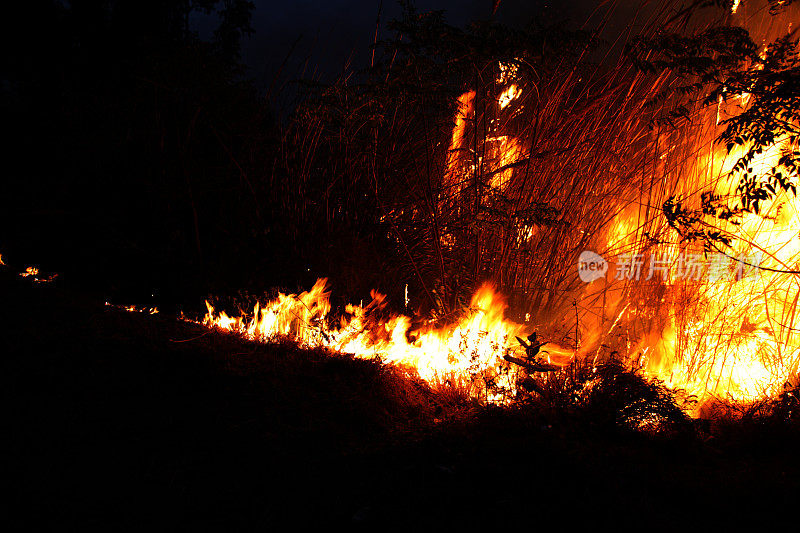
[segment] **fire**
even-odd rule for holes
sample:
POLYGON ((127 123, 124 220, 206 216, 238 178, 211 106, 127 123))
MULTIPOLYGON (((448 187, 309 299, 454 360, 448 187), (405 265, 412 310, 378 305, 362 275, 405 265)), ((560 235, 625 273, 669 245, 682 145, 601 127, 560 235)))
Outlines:
MULTIPOLYGON (((613 217, 596 246, 610 262, 624 254, 637 254, 643 262, 641 279, 620 279, 613 268, 601 288, 585 287, 579 298, 601 320, 584 319, 585 338, 592 338, 598 353, 614 351, 649 374, 698 397, 700 406, 708 400, 754 401, 783 392, 797 377, 800 364, 800 318, 797 311, 800 294, 800 199, 793 194, 776 189, 772 197, 759 200, 759 208, 739 212, 735 217, 724 219, 707 212, 699 223, 729 238, 730 245, 709 246, 685 241, 673 229, 664 224, 660 213, 652 214, 642 205, 662 205, 669 195, 676 195, 689 207, 700 212, 702 191, 736 208, 742 193, 737 188, 743 173, 735 167, 750 147, 734 145, 731 150, 714 142, 727 119, 748 109, 754 97, 748 92, 722 97, 717 105, 697 112, 692 136, 655 135, 658 145, 654 160, 659 161, 653 175, 661 191, 633 191, 628 198, 616 198, 626 206, 613 217), (669 274, 646 279, 647 268, 652 259, 666 263, 669 274), (679 270, 694 271, 697 275, 675 276, 679 270), (609 320, 613 323, 614 335, 602 325, 609 320)), ((747 174, 758 180, 770 175, 784 157, 797 149, 797 139, 779 138, 748 164, 747 174)), ((783 171, 784 179, 796 184, 800 176, 783 171)), ((738 0, 731 5, 733 14, 742 6, 738 0)), ((766 48, 759 55, 766 59, 766 48)))
MULTIPOLYGON (((783 192, 762 203, 760 214, 743 212, 736 223, 709 219, 735 243, 713 262, 708 249, 685 243, 663 219, 659 208, 672 193, 699 204, 699 191, 708 191, 721 198, 735 199, 738 177, 731 169, 744 153, 745 146, 728 152, 713 143, 724 122, 725 98, 718 105, 695 118, 701 125, 696 139, 672 139, 657 132, 654 157, 645 159, 656 178, 647 184, 645 174, 625 174, 630 163, 617 156, 594 168, 612 180, 616 174, 632 182, 604 190, 603 175, 588 189, 575 188, 575 195, 597 198, 598 203, 575 203, 584 218, 592 211, 609 211, 593 240, 583 240, 618 265, 602 280, 565 290, 573 300, 574 316, 557 317, 571 333, 573 350, 546 343, 536 362, 562 367, 577 359, 621 358, 646 373, 703 400, 715 397, 754 400, 781 392, 783 385, 797 375, 800 358, 800 318, 797 312, 800 295, 800 278, 796 273, 800 264, 800 200, 783 192), (663 265, 664 276, 619 276, 622 256, 643 255, 640 267, 663 265), (759 266, 745 256, 758 252, 759 266), (673 272, 676 268, 692 275, 680 277, 673 272)), ((319 279, 312 289, 298 295, 282 293, 273 301, 255 305, 251 312, 232 317, 208 304, 203 324, 267 343, 285 336, 306 347, 320 347, 395 364, 433 383, 446 381, 466 387, 473 396, 500 403, 514 395, 519 374, 527 371, 509 360, 525 360, 526 327, 505 318, 506 303, 490 284, 479 288, 455 321, 423 324, 405 315, 388 313, 385 296, 374 291, 369 305, 349 305, 334 319, 325 279, 319 279)), ((512 124, 535 95, 520 75, 521 60, 499 63, 494 95, 467 89, 458 98, 437 201, 440 212, 460 212, 467 197, 472 205, 491 205, 492 195, 508 200, 518 186, 513 180, 534 147, 512 124), (494 114, 479 127, 480 108, 494 114), (494 98, 496 105, 485 106, 486 98, 494 98)), ((516 243, 537 246, 548 227, 522 220, 508 224, 516 243)), ((791 146, 785 138, 760 155, 749 171, 752 175, 765 175, 791 146)), ((455 247, 459 235, 445 227, 435 243, 445 249, 455 247)), ((735 95, 739 112, 750 104, 750 93, 735 95)), ((542 179, 546 196, 560 194, 547 177, 542 179)), ((528 163, 525 176, 541 171, 528 163)), ((730 10, 736 14, 741 2, 736 0, 730 10)), ((410 300, 406 286, 405 308, 410 300)))
MULTIPOLYGON (((611 281, 609 287, 624 286, 625 298, 618 298, 609 309, 625 306, 613 323, 626 332, 627 345, 617 347, 652 375, 703 400, 717 398, 750 401, 778 394, 797 373, 800 362, 800 317, 797 312, 800 279, 796 273, 800 264, 800 201, 793 194, 781 193, 763 204, 759 214, 745 212, 737 223, 725 223, 708 216, 708 222, 733 237, 732 246, 725 254, 667 242, 649 248, 650 258, 667 257, 671 275, 645 283, 646 258, 640 279, 611 281), (681 267, 688 271, 692 260, 699 260, 697 274, 675 279, 675 269, 681 267), (681 253, 684 265, 676 258, 681 253)), ((712 146, 709 156, 698 160, 696 172, 703 177, 701 186, 724 198, 734 198, 738 176, 729 172, 745 149, 734 150, 729 154, 712 146)), ((613 223, 606 237, 610 255, 643 245, 636 233, 638 213, 624 210, 613 223)), ((768 149, 754 164, 752 172, 763 175, 776 164, 786 147, 783 141, 768 149)), ((688 196, 695 185, 685 184, 685 192, 688 196)))
POLYGON ((46 276, 41 274, 39 268, 31 266, 27 267, 25 271, 18 274, 20 277, 29 279, 35 283, 40 284, 53 282, 58 276, 57 272, 46 276))
POLYGON ((159 310, 158 307, 142 307, 134 305, 116 305, 106 301, 105 306, 129 312, 136 313, 150 314, 151 315, 159 314, 159 310))
POLYGON ((39 272, 39 269, 35 267, 27 267, 25 272, 19 273, 20 277, 34 277, 38 276, 39 272))
POLYGON ((453 170, 456 162, 459 156, 459 152, 465 150, 465 133, 468 122, 474 110, 475 91, 467 91, 460 96, 457 103, 458 108, 452 133, 452 138, 449 151, 447 168, 453 170))
MULTIPOLYGON (((304 347, 322 347, 363 358, 378 358, 382 361, 405 369, 430 382, 450 382, 467 388, 474 396, 493 401, 502 401, 515 390, 517 370, 504 358, 509 355, 524 357, 524 350, 514 337, 524 335, 524 326, 504 318, 506 304, 490 285, 485 285, 477 291, 460 319, 452 323, 438 326, 426 324, 414 329, 411 318, 401 314, 385 314, 385 296, 373 291, 372 300, 367 306, 348 305, 338 324, 333 324, 329 316, 331 308, 325 279, 319 279, 311 290, 297 295, 279 294, 276 299, 263 305, 256 304, 251 314, 231 318, 224 312, 218 312, 207 302, 208 312, 202 322, 208 326, 238 333, 252 340, 268 342, 281 337, 289 337, 304 347)), ((543 351, 549 365, 564 366, 570 362, 574 354, 553 344, 545 344, 543 351)))
MULTIPOLYGON (((279 294, 276 299, 263 305, 257 304, 251 313, 235 317, 217 311, 209 302, 203 323, 208 326, 239 333, 252 340, 268 342, 279 337, 289 337, 302 346, 326 348, 364 358, 376 358, 405 369, 432 383, 447 382, 465 387, 474 397, 501 403, 515 393, 520 367, 510 363, 508 358, 527 362, 526 346, 518 338, 528 336, 524 326, 505 318, 506 303, 490 284, 485 284, 475 292, 467 309, 462 310, 459 319, 445 324, 415 324, 410 317, 400 314, 387 314, 385 296, 374 291, 369 305, 348 305, 338 323, 334 324, 330 316, 331 307, 325 279, 319 279, 311 290, 297 295, 279 294)), ((467 131, 475 114, 476 90, 468 90, 459 97, 445 168, 443 183, 450 198, 455 198, 480 165, 488 176, 488 190, 503 190, 512 180, 513 167, 522 157, 523 149, 518 139, 505 135, 486 136, 484 155, 473 159, 464 156, 468 151, 467 131)), ((503 88, 495 101, 502 111, 521 96, 523 90, 513 81, 518 73, 517 65, 500 63, 498 81, 503 88)), ((536 355, 536 363, 560 368, 575 359, 576 351, 562 348, 553 343, 546 343, 536 355)), ((534 235, 536 228, 525 225, 520 234, 524 240, 534 235)), ((447 247, 452 235, 443 235, 442 244, 447 247)))
MULTIPOLYGON (((784 383, 797 373, 800 356, 800 319, 796 312, 800 287, 797 276, 779 270, 794 270, 800 262, 800 204, 795 197, 781 194, 762 205, 761 214, 743 213, 740 223, 721 227, 739 243, 722 264, 715 264, 717 278, 700 276, 709 258, 707 251, 681 243, 675 231, 648 217, 642 206, 657 205, 665 199, 648 192, 649 198, 617 199, 617 213, 606 226, 600 243, 608 260, 648 252, 651 264, 663 264, 664 275, 641 279, 621 275, 575 291, 574 349, 568 350, 550 342, 542 350, 540 363, 563 367, 578 358, 624 357, 633 366, 702 400, 717 397, 753 400, 780 392, 784 383), (759 270, 742 257, 752 249, 762 254, 768 270, 759 270), (676 267, 695 274, 681 279, 672 272, 676 267)), ((373 291, 369 305, 348 305, 339 321, 334 325, 324 278, 309 291, 298 295, 279 294, 277 299, 233 318, 209 305, 205 325, 239 333, 258 342, 288 336, 304 346, 323 347, 365 358, 375 358, 406 369, 431 382, 447 381, 465 386, 475 396, 500 403, 514 393, 521 369, 508 361, 525 359, 524 326, 505 318, 506 303, 489 284, 480 288, 457 320, 446 324, 416 323, 406 315, 386 313, 385 296, 373 291)), ((507 191, 513 182, 515 164, 525 158, 524 140, 505 133, 503 122, 496 117, 483 140, 481 155, 466 156, 470 123, 474 119, 476 91, 468 90, 459 97, 443 178, 444 187, 455 195, 478 170, 486 176, 487 193, 507 191)), ((692 175, 677 182, 678 192, 691 196, 699 190, 710 190, 719 197, 734 198, 738 178, 730 171, 745 148, 726 153, 712 142, 723 109, 720 103, 707 118, 714 125, 693 150, 695 157, 688 162, 692 175)), ((501 112, 522 96, 516 64, 499 64, 497 107, 501 112)), ((762 155, 750 172, 760 174, 772 168, 788 147, 784 139, 762 155)), ((663 146, 657 156, 659 172, 666 172, 677 146, 663 146)), ((534 239, 540 228, 524 223, 517 228, 521 243, 534 239)), ((446 234, 441 243, 447 246, 454 237, 446 234)), ((661 196, 676 191, 664 186, 661 196)), ((610 270, 608 278, 619 274, 619 268, 610 270)), ((642 260, 642 273, 648 261, 642 260)))
POLYGON ((510 166, 521 158, 522 151, 521 147, 516 139, 505 136, 487 138, 487 142, 490 146, 489 154, 492 160, 489 184, 491 187, 501 189, 505 187, 509 184, 514 171, 510 166))
MULTIPOLYGON (((721 261, 719 278, 692 282, 697 301, 686 309, 692 318, 684 323, 682 348, 690 355, 677 363, 676 368, 670 369, 670 375, 681 375, 680 385, 718 396, 731 396, 738 399, 751 400, 778 393, 796 371, 800 357, 800 341, 794 333, 800 325, 796 312, 798 288, 798 276, 792 273, 800 260, 800 211, 798 201, 794 196, 780 194, 763 206, 760 215, 745 213, 738 225, 724 224, 723 229, 736 237, 730 259, 724 256, 716 256, 721 261)), ((781 146, 775 145, 756 164, 755 172, 761 174, 773 166, 781 155, 781 146)), ((731 194, 735 179, 730 178, 717 181, 715 192, 721 195, 731 194)), ((726 158, 718 175, 728 176, 730 162, 737 160, 742 153, 735 151, 726 158)))
MULTIPOLYGON (((671 257, 670 268, 677 265, 676 253, 683 253, 685 269, 688 257, 702 261, 698 274, 678 279, 673 276, 635 288, 636 280, 627 283, 627 308, 616 318, 627 331, 645 328, 626 350, 631 357, 637 357, 645 370, 673 387, 683 389, 702 400, 716 398, 750 401, 780 393, 797 372, 800 361, 800 320, 797 309, 800 280, 796 273, 800 264, 800 201, 793 194, 779 193, 763 203, 759 213, 743 212, 737 222, 720 221, 709 214, 707 222, 732 237, 732 246, 727 250, 707 250, 666 242, 649 249, 651 257, 671 257), (644 303, 654 291, 662 295, 655 303, 644 303), (653 313, 661 319, 653 321, 653 313), (646 323, 654 323, 648 331, 646 323)), ((690 180, 681 184, 685 197, 691 197, 692 191, 709 189, 720 198, 735 199, 738 175, 731 172, 735 163, 745 153, 743 147, 727 152, 709 143, 708 155, 697 160, 695 172, 700 184, 690 180)), ((643 245, 636 234, 637 212, 624 210, 613 223, 607 237, 608 251, 643 245)), ((764 176, 776 165, 788 146, 786 140, 780 140, 752 163, 750 173, 764 176)), ((795 182, 799 176, 789 176, 795 182)))
POLYGON ((521 92, 519 88, 516 84, 512 84, 502 92, 498 99, 498 104, 500 109, 504 109, 512 102, 520 96, 521 92))

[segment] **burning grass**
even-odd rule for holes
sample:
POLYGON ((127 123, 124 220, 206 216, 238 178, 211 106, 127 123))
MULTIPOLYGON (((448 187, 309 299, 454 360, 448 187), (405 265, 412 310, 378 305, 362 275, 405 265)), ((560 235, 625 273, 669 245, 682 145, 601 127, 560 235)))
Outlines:
MULTIPOLYGON (((686 26, 676 3, 664 2, 632 36, 630 56, 599 42, 600 28, 587 31, 534 24, 516 31, 485 20, 462 29, 445 24, 442 14, 407 11, 392 25, 397 37, 377 44, 370 68, 327 84, 307 84, 298 103, 265 140, 260 119, 241 127, 203 116, 202 133, 176 136, 205 142, 178 151, 168 194, 155 201, 170 216, 148 216, 150 226, 121 257, 136 256, 135 267, 119 278, 135 278, 140 264, 151 262, 147 295, 170 294, 172 307, 246 286, 256 292, 274 283, 306 288, 318 277, 329 276, 340 293, 335 321, 329 315, 331 303, 311 289, 308 303, 282 295, 267 308, 249 306, 232 318, 209 309, 209 321, 257 340, 288 333, 303 346, 318 346, 410 367, 427 382, 456 380, 480 400, 504 401, 515 396, 520 370, 508 362, 525 356, 514 339, 536 332, 549 342, 534 365, 566 365, 572 356, 603 363, 613 356, 699 398, 728 397, 750 401, 779 394, 800 365, 796 226, 800 207, 792 194, 792 138, 772 130, 758 159, 737 189, 737 165, 752 146, 738 145, 727 125, 776 101, 764 87, 771 79, 791 81, 796 64, 777 52, 794 52, 791 43, 762 50, 755 43, 773 41, 793 16, 754 18, 755 2, 740 5, 737 13, 754 33, 731 29, 730 9, 702 11, 697 24, 686 26), (657 275, 635 280, 618 266, 654 259, 677 267, 679 257, 709 260, 707 244, 690 238, 710 234, 737 242, 723 250, 732 257, 751 248, 766 252, 761 278, 719 280, 657 275), (585 284, 574 268, 583 252, 595 251, 617 266, 603 278, 585 284), (704 80, 688 68, 698 64, 728 78, 713 81, 711 102, 697 92, 704 80), (728 204, 761 180, 765 188, 740 209, 728 204), (365 305, 344 306, 344 298, 364 296, 373 288, 387 294, 365 305), (158 258, 182 249, 185 255, 173 263, 158 258), (196 290, 189 295, 178 287, 191 277, 196 290), (703 47, 719 47, 719 62, 710 58, 703 47), (187 223, 161 229, 173 217, 187 223), (155 248, 138 248, 151 235, 155 248), (733 149, 715 142, 719 137, 733 142, 733 149), (736 37, 737 48, 726 45, 725 37, 736 37), (668 67, 664 56, 682 62, 668 67)), ((120 235, 139 234, 138 217, 128 215, 120 235)), ((191 117, 207 108, 189 102, 179 115, 191 117)), ((146 143, 158 152, 181 143, 164 141, 146 143)), ((172 128, 176 132, 194 132, 195 119, 172 128)), ((158 109, 141 123, 159 123, 164 114, 158 109)), ((153 183, 163 182, 161 167, 151 169, 153 183)), ((141 101, 173 102, 142 92, 141 101)), ((221 116, 227 100, 203 97, 219 105, 221 116)), ((150 302, 139 307, 172 311, 150 302)))
POLYGON ((305 524, 369 522, 380 524, 495 524, 528 519, 531 511, 568 512, 579 522, 637 522, 656 513, 665 524, 679 524, 685 499, 704 498, 710 513, 724 521, 733 494, 748 498, 754 513, 771 506, 776 517, 791 498, 798 428, 793 395, 776 402, 768 425, 760 416, 709 423, 691 421, 679 410, 680 402, 661 384, 614 364, 592 367, 579 363, 535 379, 540 392, 508 405, 482 405, 454 382, 429 383, 392 364, 335 353, 324 347, 300 348, 296 341, 277 336, 267 345, 159 315, 123 311, 60 289, 57 284, 39 285, 12 275, 0 276, 5 300, 16 318, 3 317, 4 366, 14 407, 10 436, 21 511, 36 503, 26 520, 64 526, 71 523, 129 524, 305 524), (622 501, 632 505, 627 511, 605 515, 622 501), (780 412, 793 413, 778 423, 780 412))
MULTIPOLYGON (((797 202, 789 185, 798 178, 790 163, 797 139, 774 130, 752 138, 772 140, 756 147, 744 141, 723 146, 717 141, 731 138, 729 126, 758 107, 759 98, 772 103, 770 92, 748 93, 774 53, 755 55, 756 42, 768 43, 791 29, 792 14, 754 16, 755 3, 737 11, 754 34, 735 28, 728 9, 681 10, 669 1, 653 11, 631 43, 628 55, 603 54, 592 32, 552 31, 535 25, 518 32, 480 23, 463 30, 446 25, 439 14, 409 12, 394 25, 403 38, 380 44, 384 52, 357 84, 333 83, 303 103, 286 141, 302 147, 303 168, 293 168, 300 184, 313 179, 308 167, 331 169, 325 178, 354 190, 369 190, 374 226, 394 258, 378 286, 399 302, 403 285, 411 288, 405 311, 423 319, 447 319, 473 307, 475 294, 487 280, 507 299, 514 328, 497 332, 503 338, 513 337, 525 317, 526 334, 535 328, 559 353, 605 361, 613 354, 702 402, 719 397, 751 401, 780 394, 784 383, 797 373, 800 356, 797 345, 797 202), (618 266, 602 278, 586 284, 575 273, 579 256, 588 249, 618 266), (768 201, 759 195, 754 209, 728 207, 753 179, 769 178, 765 191, 783 189, 768 201), (741 278, 735 258, 754 249, 766 255, 759 277, 741 278), (709 102, 702 90, 711 78, 689 68, 698 64, 720 75, 710 89, 720 98, 709 102), (701 235, 729 239, 721 254, 726 265, 712 264, 714 248, 701 235), (687 257, 701 264, 702 276, 676 276, 687 257), (742 156, 756 148, 762 152, 739 184, 742 156), (665 264, 666 275, 648 275, 648 265, 665 264), (635 276, 619 266, 639 261, 635 276), (703 229, 681 228, 688 220, 703 229), (739 88, 725 90, 728 77, 739 88), (683 23, 694 14, 694 26, 683 23), (714 198, 714 209, 702 203, 714 198)), ((454 351, 415 346, 391 360, 405 360, 427 378, 449 366, 454 351)), ((792 80, 793 58, 772 59, 775 78, 792 80)), ((492 367, 487 383, 502 377, 503 362, 497 357, 479 362, 478 374, 492 367)), ((347 211, 352 196, 327 187, 325 200, 347 211)), ((415 345, 405 333, 390 342, 395 346, 415 345)), ((518 347, 496 339, 495 352, 518 347)), ((504 387, 513 391, 515 376, 504 387)))
POLYGON ((410 317, 394 314, 386 309, 384 296, 373 292, 373 301, 365 307, 348 305, 339 320, 329 317, 331 307, 324 280, 319 280, 312 290, 296 295, 279 294, 277 299, 262 305, 256 304, 252 313, 233 318, 207 304, 209 312, 202 321, 206 326, 236 333, 248 339, 269 343, 294 341, 299 347, 319 348, 389 365, 413 379, 421 379, 445 397, 468 398, 484 404, 521 405, 563 413, 581 413, 594 423, 604 426, 649 431, 683 431, 690 426, 687 415, 702 416, 712 411, 731 416, 736 409, 743 409, 763 417, 770 413, 791 413, 773 406, 788 405, 797 394, 788 380, 781 395, 764 394, 754 401, 733 396, 722 398, 706 394, 699 397, 691 391, 665 382, 649 370, 641 358, 616 360, 617 353, 570 351, 549 342, 524 341, 520 338, 526 326, 505 319, 505 302, 487 287, 476 294, 470 307, 449 322, 436 324, 422 323, 413 328, 410 317))
MULTIPOLYGON (((397 518, 471 523, 472 512, 494 527, 510 507, 530 523, 530 505, 569 517, 581 504, 619 520, 619 501, 633 502, 636 525, 679 508, 687 484, 695 501, 716 490, 712 510, 723 509, 739 490, 766 508, 794 505, 798 430, 798 215, 792 163, 798 139, 769 134, 750 147, 716 146, 727 117, 746 116, 768 92, 750 93, 774 52, 745 46, 751 65, 724 56, 723 66, 743 69, 735 95, 716 86, 717 103, 693 97, 683 70, 637 71, 623 55, 596 65, 596 35, 535 27, 518 33, 479 23, 464 31, 444 24, 441 15, 409 12, 396 25, 399 35, 356 84, 346 79, 308 94, 284 126, 270 163, 254 152, 251 162, 235 157, 218 132, 210 127, 254 208, 236 226, 213 233, 221 243, 230 235, 279 233, 269 250, 289 249, 292 283, 311 272, 310 257, 346 283, 345 295, 386 285, 396 304, 374 291, 368 305, 332 305, 324 279, 302 294, 282 294, 229 315, 208 304, 204 325, 174 322, 151 306, 108 307, 46 290, 61 281, 30 268, 19 277, 3 272, 9 372, 20 408, 15 440, 28 496, 54 503, 53 523, 93 514, 101 523, 149 509, 137 520, 158 522, 156 510, 174 499, 200 524, 207 517, 251 525, 397 518), (617 276, 622 257, 706 254, 713 243, 730 255, 755 246, 768 256, 761 278, 718 280, 617 276), (586 284, 575 274, 576 259, 587 249, 619 262, 609 276, 586 284), (125 484, 158 497, 119 498, 104 489, 125 484), (766 464, 758 451, 777 451, 781 464, 766 464), (748 149, 764 157, 742 170, 748 149), (73 491, 79 479, 96 489, 73 491), (753 494, 774 485, 777 494, 753 494), (253 186, 266 167, 273 171, 253 186)), ((191 176, 204 150, 199 146, 180 154, 181 181, 187 186, 197 258, 208 254, 191 176)), ((700 41, 719 46, 718 38, 745 34, 711 25, 700 41)), ((234 192, 218 210, 246 213, 234 192)), ((234 263, 242 249, 263 250, 244 240, 227 253, 234 263)), ((777 74, 788 80, 798 65, 788 60, 777 74)), ((687 29, 674 17, 667 29, 687 29)), ((686 527, 675 515, 666 525, 686 527)))

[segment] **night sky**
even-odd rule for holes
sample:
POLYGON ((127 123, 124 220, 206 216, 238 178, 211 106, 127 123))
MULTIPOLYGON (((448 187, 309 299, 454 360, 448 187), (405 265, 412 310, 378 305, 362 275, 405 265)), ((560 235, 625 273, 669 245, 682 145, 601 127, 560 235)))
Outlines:
MULTIPOLYGON (((340 73, 349 59, 353 70, 367 65, 379 10, 383 37, 387 36, 386 23, 400 16, 401 6, 397 0, 332 0, 328 1, 300 0, 290 2, 271 0, 252 0, 256 7, 251 21, 255 32, 243 41, 242 56, 251 77, 268 84, 291 50, 292 53, 281 75, 282 80, 304 77, 327 79, 340 73)), ((535 18, 545 23, 568 22, 575 26, 582 25, 599 5, 615 6, 616 13, 605 37, 613 37, 619 25, 630 22, 632 9, 620 9, 619 2, 606 2, 599 0, 564 0, 560 2, 549 0, 502 0, 496 14, 492 16, 493 0, 419 0, 414 3, 418 11, 443 10, 448 23, 461 27, 475 20, 485 20, 490 18, 511 26, 521 26, 535 18)), ((209 35, 215 21, 210 17, 196 16, 195 25, 201 36, 209 35)), ((631 6, 637 2, 621 2, 631 6)))

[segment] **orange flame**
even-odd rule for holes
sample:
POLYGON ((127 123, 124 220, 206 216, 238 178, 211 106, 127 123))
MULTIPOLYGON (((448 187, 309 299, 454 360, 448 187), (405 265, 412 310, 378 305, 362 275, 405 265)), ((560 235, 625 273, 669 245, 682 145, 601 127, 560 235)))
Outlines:
MULTIPOLYGON (((503 357, 524 351, 514 337, 523 334, 523 326, 504 318, 506 304, 490 285, 485 285, 475 293, 468 308, 458 322, 438 327, 426 326, 413 330, 411 318, 398 314, 379 319, 377 311, 385 308, 385 296, 373 291, 371 303, 366 306, 348 305, 339 325, 333 328, 326 319, 330 309, 329 294, 325 289, 327 279, 319 279, 312 289, 299 295, 279 294, 277 299, 262 305, 256 304, 251 315, 231 317, 224 312, 218 312, 207 302, 208 313, 202 322, 208 326, 239 333, 251 339, 266 342, 286 335, 306 347, 325 347, 362 358, 377 358, 408 370, 431 382, 448 380, 466 387, 477 397, 483 397, 491 401, 503 401, 503 393, 514 393, 516 371, 503 357), (492 381, 495 389, 487 390, 487 381, 492 381)), ((544 350, 550 364, 560 366, 568 364, 574 354, 549 343, 544 350)))

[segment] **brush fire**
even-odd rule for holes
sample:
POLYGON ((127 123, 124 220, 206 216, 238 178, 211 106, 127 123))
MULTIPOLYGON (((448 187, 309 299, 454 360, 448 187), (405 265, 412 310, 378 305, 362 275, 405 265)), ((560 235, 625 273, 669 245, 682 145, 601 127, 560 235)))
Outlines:
MULTIPOLYGON (((796 113, 778 114, 773 130, 749 138, 731 126, 764 96, 763 71, 796 77, 800 51, 791 40, 794 11, 775 19, 736 0, 728 14, 749 27, 760 48, 747 53, 747 66, 688 104, 681 101, 683 122, 657 121, 670 111, 666 96, 688 78, 651 50, 637 56, 636 41, 609 72, 571 70, 560 77, 544 77, 532 59, 524 55, 494 62, 480 72, 483 81, 456 96, 436 189, 419 205, 394 206, 386 199, 381 219, 397 228, 406 223, 435 227, 430 237, 444 277, 447 254, 473 247, 463 268, 474 268, 471 285, 488 278, 464 306, 454 288, 441 287, 425 311, 409 316, 393 311, 386 296, 375 290, 368 305, 348 305, 333 313, 327 279, 319 279, 308 292, 283 295, 232 316, 208 303, 202 324, 264 342, 287 337, 304 347, 321 347, 396 366, 430 382, 458 384, 475 398, 491 403, 507 403, 521 393, 520 383, 546 379, 573 364, 617 362, 697 398, 699 406, 715 400, 753 401, 776 395, 794 385, 800 363, 800 201, 796 196, 798 140, 796 113), (638 72, 625 62, 638 59, 638 72)), ((36 267, 29 267, 18 276, 46 282, 36 267)), ((135 312, 158 313, 156 306, 113 306, 135 312)), ((425 294, 407 295, 405 309, 426 298, 425 294)), ((406 247, 402 228, 395 237, 406 247)))
POLYGON ((108 529, 318 529, 369 523, 385 530, 529 528, 543 517, 559 517, 566 528, 732 529, 797 522, 800 424, 800 0, 578 0, 554 3, 471 0, 381 1, 269 2, 265 0, 9 2, 0 90, 9 139, 0 204, 0 294, 3 298, 0 343, 9 401, 11 520, 30 530, 103 524, 108 529))
MULTIPOLYGON (((576 175, 552 188, 553 165, 537 177, 531 161, 550 152, 574 157, 576 153, 517 125, 522 117, 547 115, 549 103, 542 100, 549 90, 552 101, 559 98, 545 80, 531 78, 525 57, 497 64, 492 89, 473 87, 458 97, 438 202, 439 212, 464 210, 463 198, 470 198, 482 210, 496 209, 499 196, 520 213, 531 194, 553 198, 561 213, 555 223, 517 219, 505 227, 504 259, 529 251, 555 253, 572 268, 559 279, 540 277, 523 287, 541 293, 536 302, 524 309, 531 323, 506 319, 507 303, 490 283, 475 292, 468 306, 451 314, 459 318, 424 322, 386 311, 385 296, 374 291, 369 305, 349 305, 337 320, 332 320, 325 278, 300 295, 283 295, 235 318, 209 305, 204 324, 264 342, 285 335, 305 346, 320 346, 400 366, 432 382, 455 382, 467 387, 474 397, 501 403, 515 396, 522 379, 542 379, 577 361, 605 362, 614 359, 698 398, 700 406, 712 400, 752 401, 779 394, 792 384, 800 363, 800 276, 800 203, 792 186, 778 186, 798 181, 797 169, 786 163, 799 148, 796 123, 778 132, 753 154, 747 143, 737 141, 726 147, 718 141, 729 118, 747 111, 752 94, 723 86, 715 106, 698 106, 678 134, 668 129, 648 129, 626 122, 645 112, 642 103, 676 82, 668 76, 635 76, 626 93, 613 97, 614 110, 589 107, 594 115, 571 130, 570 144, 594 143, 607 152, 598 160, 586 161, 594 172, 592 189, 576 175), (739 208, 726 207, 741 197, 747 180, 764 180, 771 193, 739 208), (604 127, 606 114, 629 129, 624 137, 610 132, 611 141, 598 140, 595 128, 604 127), (690 208, 699 214, 690 221, 708 238, 702 240, 665 214, 685 212, 690 208), (628 147, 614 145, 624 139, 628 147)), ((460 236, 443 230, 436 246, 452 248, 460 236)), ((590 84, 613 83, 599 78, 581 86, 591 96, 590 84)), ((771 51, 765 44, 758 54, 763 61, 771 51)), ((793 56, 785 68, 797 69, 797 56, 793 56)), ((764 66, 754 61, 751 74, 764 66)), ((505 275, 519 275, 518 265, 505 275)), ((742 12, 737 0, 731 12, 742 12)))

